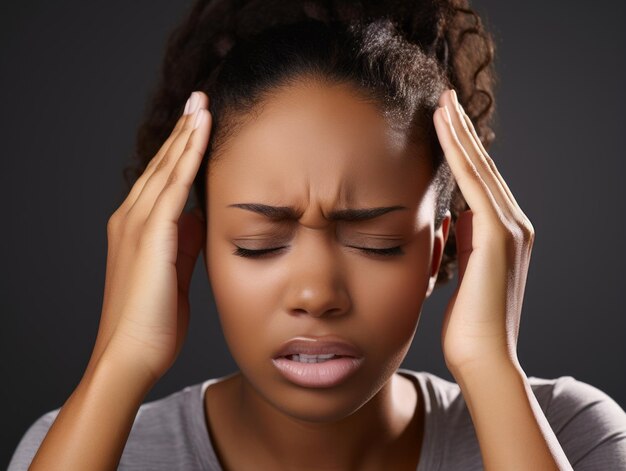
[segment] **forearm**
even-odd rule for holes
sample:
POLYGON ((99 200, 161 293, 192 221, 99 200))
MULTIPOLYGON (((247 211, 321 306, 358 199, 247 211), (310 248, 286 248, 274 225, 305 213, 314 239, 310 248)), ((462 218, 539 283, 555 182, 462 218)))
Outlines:
POLYGON ((62 407, 37 452, 29 469, 30 471, 43 470, 116 470, 137 412, 145 396, 152 386, 147 380, 138 380, 137 373, 105 353, 92 367, 88 369, 77 387, 62 407))
POLYGON ((472 418, 479 444, 485 470, 572 470, 571 466, 535 397, 527 378, 520 365, 505 361, 482 364, 453 374, 460 387, 472 418))

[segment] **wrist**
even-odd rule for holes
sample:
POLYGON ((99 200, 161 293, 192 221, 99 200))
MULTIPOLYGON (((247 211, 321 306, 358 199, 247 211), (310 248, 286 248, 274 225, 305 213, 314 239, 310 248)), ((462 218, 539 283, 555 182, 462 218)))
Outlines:
POLYGON ((106 351, 90 364, 79 383, 62 407, 39 447, 29 469, 87 469, 91 470, 108 469, 117 469, 120 459, 140 406, 151 386, 149 382, 130 367, 128 362, 118 361, 117 357, 106 351))
POLYGON ((448 366, 449 371, 458 382, 465 379, 477 377, 483 378, 488 377, 496 377, 502 374, 524 374, 517 357, 503 356, 480 359, 454 366, 448 366))
POLYGON ((158 379, 154 377, 145 369, 133 364, 127 356, 122 355, 113 348, 108 345, 90 369, 86 371, 80 383, 96 383, 99 387, 103 387, 107 389, 113 389, 117 388, 126 392, 128 398, 138 406, 156 383, 158 379))

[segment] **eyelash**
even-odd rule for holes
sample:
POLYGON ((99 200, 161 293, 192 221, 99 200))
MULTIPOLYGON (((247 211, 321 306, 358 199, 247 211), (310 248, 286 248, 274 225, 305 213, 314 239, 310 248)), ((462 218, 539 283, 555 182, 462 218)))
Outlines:
MULTIPOLYGON (((237 249, 233 253, 234 255, 251 258, 259 258, 266 254, 275 252, 285 247, 255 250, 242 248, 237 246, 237 249)), ((400 245, 391 248, 379 249, 364 248, 358 247, 353 247, 361 250, 368 254, 381 255, 386 257, 402 255, 404 253, 400 245)))

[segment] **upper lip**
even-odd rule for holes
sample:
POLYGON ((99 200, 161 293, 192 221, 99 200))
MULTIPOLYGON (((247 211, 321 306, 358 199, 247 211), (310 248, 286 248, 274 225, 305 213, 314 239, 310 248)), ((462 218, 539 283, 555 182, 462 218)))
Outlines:
POLYGON ((302 336, 294 337, 283 344, 275 353, 273 358, 302 353, 312 355, 333 354, 345 356, 349 356, 357 358, 362 356, 361 351, 354 345, 342 338, 332 335, 327 335, 320 337, 302 336))

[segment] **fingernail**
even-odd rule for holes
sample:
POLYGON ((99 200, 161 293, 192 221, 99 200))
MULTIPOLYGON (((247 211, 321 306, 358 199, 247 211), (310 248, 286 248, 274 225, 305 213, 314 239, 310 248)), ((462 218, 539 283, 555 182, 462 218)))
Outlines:
POLYGON ((200 97, 198 93, 197 92, 193 92, 190 98, 190 106, 189 113, 193 113, 199 108, 200 102, 200 97))
POLYGON ((183 115, 187 115, 188 113, 190 101, 190 98, 188 98, 185 105, 183 115))
POLYGON ((197 98, 197 94, 194 92, 192 92, 186 103, 183 114, 186 115, 191 114, 196 110, 197 106, 198 99, 197 98))
POLYGON ((449 111, 446 105, 444 105, 444 109, 443 116, 445 122, 449 124, 451 123, 449 111))
POLYGON ((459 101, 458 100, 458 96, 455 90, 452 89, 452 93, 453 101, 454 102, 459 113, 463 114, 464 111, 459 101))
POLYGON ((206 110, 202 109, 198 110, 194 119, 193 129, 194 128, 195 129, 202 125, 204 122, 206 114, 206 110))

